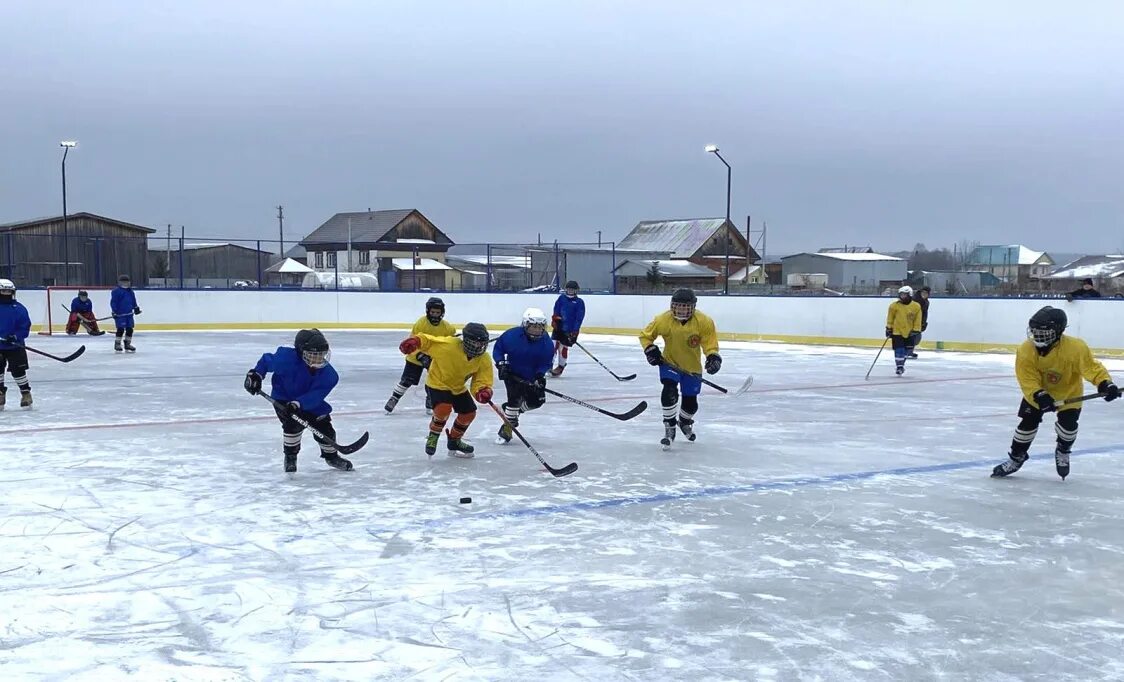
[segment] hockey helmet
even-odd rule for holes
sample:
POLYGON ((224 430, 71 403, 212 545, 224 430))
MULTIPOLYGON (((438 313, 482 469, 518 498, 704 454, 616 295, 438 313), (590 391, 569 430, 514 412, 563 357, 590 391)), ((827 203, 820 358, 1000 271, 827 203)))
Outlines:
POLYGON ((529 339, 536 340, 542 337, 545 333, 545 329, 548 321, 544 312, 537 308, 528 308, 523 312, 522 319, 522 327, 529 339))
POLYGON ((85 290, 79 290, 77 294, 79 298, 84 300, 88 298, 88 292, 85 290))
POLYGON ((1046 306, 1036 312, 1029 320, 1027 336, 1038 349, 1046 349, 1057 343, 1069 323, 1066 314, 1063 310, 1046 306))
POLYGON ((573 280, 570 280, 565 283, 564 287, 565 295, 571 298, 576 297, 579 291, 579 283, 573 280))
POLYGON ((0 279, 0 292, 9 293, 10 295, 14 295, 16 291, 16 286, 11 280, 7 279, 0 279))
POLYGON ((910 286, 906 285, 898 288, 898 294, 899 298, 903 297, 912 297, 913 293, 913 290, 910 286))
POLYGON ((480 356, 485 352, 490 339, 489 332, 482 323, 472 322, 465 325, 461 334, 462 343, 466 356, 470 359, 480 356))
POLYGON ((685 322, 693 316, 697 302, 697 298, 693 290, 686 288, 681 288, 674 292, 671 299, 671 309, 673 317, 677 320, 685 322))
POLYGON ((314 328, 298 331, 293 345, 301 355, 302 359, 309 367, 317 369, 322 368, 327 365, 330 358, 330 350, 328 342, 320 330, 314 328))
POLYGON ((118 282, 119 286, 127 288, 131 286, 131 280, 130 276, 126 274, 123 274, 118 277, 118 282))
POLYGON ((440 323, 444 316, 445 312, 445 305, 442 299, 437 297, 431 297, 426 301, 425 308, 425 312, 427 319, 431 324, 436 325, 440 323), (436 313, 431 311, 437 311, 436 313))

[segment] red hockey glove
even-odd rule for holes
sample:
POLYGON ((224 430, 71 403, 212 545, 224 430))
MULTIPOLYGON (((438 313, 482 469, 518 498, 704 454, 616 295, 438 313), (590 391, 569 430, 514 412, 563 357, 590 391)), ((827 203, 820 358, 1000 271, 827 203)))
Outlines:
POLYGON ((475 395, 475 398, 478 403, 485 404, 489 403, 492 400, 493 392, 492 388, 485 386, 478 390, 475 395))
POLYGON ((400 342, 399 349, 402 354, 407 355, 417 352, 421 346, 421 341, 418 337, 412 336, 400 342))

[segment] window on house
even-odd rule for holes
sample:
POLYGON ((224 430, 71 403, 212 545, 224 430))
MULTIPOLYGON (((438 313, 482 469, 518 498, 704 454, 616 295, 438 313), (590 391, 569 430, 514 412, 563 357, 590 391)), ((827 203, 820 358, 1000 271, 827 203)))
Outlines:
POLYGON ((324 252, 315 252, 314 256, 315 268, 324 268, 324 252))
POLYGON ((371 252, 368 250, 361 250, 359 253, 359 265, 364 266, 369 266, 371 259, 371 252))
POLYGON ((336 256, 337 256, 336 252, 327 252, 327 262, 326 267, 331 268, 336 267, 336 256))

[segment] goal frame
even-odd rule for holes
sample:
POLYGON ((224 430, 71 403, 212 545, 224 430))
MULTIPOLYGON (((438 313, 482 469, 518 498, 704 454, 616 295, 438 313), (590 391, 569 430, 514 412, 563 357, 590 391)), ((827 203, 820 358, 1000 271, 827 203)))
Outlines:
POLYGON ((87 291, 94 304, 94 312, 95 316, 103 317, 110 314, 109 304, 110 295, 115 286, 93 286, 59 285, 46 287, 46 302, 38 335, 51 336, 57 334, 64 334, 69 315, 61 306, 68 306, 79 291, 87 291))

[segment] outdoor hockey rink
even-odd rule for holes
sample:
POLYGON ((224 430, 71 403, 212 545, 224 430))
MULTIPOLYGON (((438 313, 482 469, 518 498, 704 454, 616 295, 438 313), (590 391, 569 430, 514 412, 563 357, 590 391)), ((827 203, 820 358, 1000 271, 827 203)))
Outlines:
MULTIPOLYGON (((733 389, 750 373, 756 380, 749 394, 733 399, 704 388, 695 441, 662 452, 658 381, 632 337, 581 338, 616 373, 641 375, 620 384, 576 348, 566 373, 549 387, 619 412, 646 398, 650 409, 629 423, 616 421, 556 398, 523 418, 521 430, 554 467, 578 461, 576 474, 555 480, 521 444, 494 445, 499 419, 485 407, 469 432, 476 459, 425 456, 422 394, 414 388, 391 417, 381 409, 401 371, 400 333, 327 331, 341 383, 331 397, 340 441, 372 433, 349 474, 326 468, 307 434, 296 475, 282 473, 281 430, 267 402, 242 391, 243 376, 261 353, 292 342, 292 332, 148 333, 138 329, 136 356, 114 355, 111 337, 33 337, 28 341, 56 354, 86 343, 86 356, 68 365, 32 356, 33 411, 10 404, 0 415, 0 676, 5 680, 684 680, 1124 680, 1124 401, 1087 403, 1068 481, 1053 471, 1053 418, 1044 423, 1028 464, 1010 480, 989 479, 990 470, 1007 452, 1019 399, 1011 356, 923 352, 898 379, 888 350, 868 382, 863 380, 875 350, 725 343, 723 371, 711 379, 733 389)), ((1124 361, 1106 361, 1120 380, 1124 361)))

